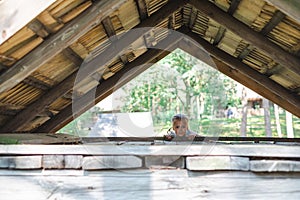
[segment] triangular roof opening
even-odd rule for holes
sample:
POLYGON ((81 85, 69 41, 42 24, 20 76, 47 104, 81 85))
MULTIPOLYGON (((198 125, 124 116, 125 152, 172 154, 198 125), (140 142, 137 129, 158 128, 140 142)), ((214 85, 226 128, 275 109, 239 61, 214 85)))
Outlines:
MULTIPOLYGON (((163 59, 142 73, 92 108, 80 117, 59 131, 60 132, 69 132, 83 136, 127 136, 147 136, 147 130, 150 136, 162 136, 171 127, 170 120, 172 116, 177 113, 183 113, 188 114, 191 119, 191 128, 202 135, 217 136, 240 136, 240 131, 243 105, 242 104, 242 92, 247 91, 248 96, 244 96, 249 108, 248 114, 261 116, 254 121, 248 120, 247 136, 259 136, 264 128, 263 119, 262 96, 246 88, 215 69, 219 67, 217 62, 212 68, 195 57, 178 48, 163 59), (124 122, 120 121, 125 119, 121 113, 129 113, 124 128, 124 122), (123 134, 118 129, 126 130, 132 130, 123 134), (232 112, 231 116, 226 116, 229 108, 232 112), (262 122, 257 128, 257 120, 262 122), (141 129, 133 129, 134 126, 141 129), (260 129, 256 132, 254 129, 260 129)), ((217 61, 216 59, 209 58, 205 60, 217 61)), ((273 119, 273 130, 276 123, 273 119)), ((282 118, 284 113, 280 110, 282 118)), ((279 136, 275 132, 273 136, 279 136)))

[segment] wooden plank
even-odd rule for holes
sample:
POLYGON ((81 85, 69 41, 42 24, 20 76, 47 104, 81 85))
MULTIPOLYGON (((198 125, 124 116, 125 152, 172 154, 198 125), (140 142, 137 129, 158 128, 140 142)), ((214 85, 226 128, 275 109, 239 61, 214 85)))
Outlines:
POLYGON ((283 108, 290 111, 296 116, 300 117, 300 101, 298 97, 292 94, 285 88, 280 85, 274 81, 271 80, 266 76, 249 67, 249 66, 243 63, 239 60, 235 58, 223 51, 213 46, 198 35, 186 29, 182 29, 178 30, 190 37, 195 41, 209 53, 223 62, 235 69, 229 73, 236 73, 235 70, 239 71, 239 73, 244 75, 248 79, 253 80, 253 84, 254 82, 258 87, 253 90, 261 94, 265 92, 264 90, 272 91, 273 95, 269 94, 267 98, 274 102, 279 102, 283 108))
POLYGON ((72 44, 83 35, 96 25, 103 19, 114 11, 118 9, 126 0, 107 0, 103 1, 97 1, 94 6, 92 6, 81 14, 73 21, 68 24, 55 34, 46 39, 44 42, 28 54, 13 66, 10 68, 0 76, 0 94, 12 88, 28 76, 42 65, 48 61, 56 55, 63 49, 64 49, 72 44), (97 10, 101 10, 103 12, 97 12, 97 10))
POLYGON ((8 133, 4 134, 0 134, 0 144, 65 144, 70 143, 75 144, 80 142, 80 138, 79 137, 66 134, 52 134, 42 133, 38 134, 20 133, 8 133))
POLYGON ((274 43, 269 40, 261 34, 255 31, 246 25, 235 18, 229 15, 225 12, 220 9, 212 3, 205 0, 191 0, 190 3, 206 15, 212 19, 216 21, 242 38, 246 41, 250 42, 254 46, 261 50, 271 57, 275 62, 277 62, 283 66, 300 75, 300 69, 298 66, 300 62, 300 58, 297 57, 285 51, 280 47, 274 43))
POLYGON ((298 159, 300 158, 299 152, 300 146, 298 145, 265 144, 225 144, 214 141, 210 141, 206 140, 206 142, 198 143, 164 143, 148 145, 143 144, 141 145, 125 144, 119 145, 107 143, 97 144, 62 145, 56 144, 52 144, 46 145, 29 143, 32 145, 22 145, 16 144, 4 145, 0 145, 0 155, 78 155, 96 155, 94 156, 114 155, 118 156, 123 155, 148 156, 239 156, 261 158, 271 158, 291 159, 289 158, 298 159))
POLYGON ((221 26, 220 25, 218 32, 215 37, 213 43, 213 45, 217 46, 219 43, 223 38, 225 34, 226 30, 226 28, 225 28, 221 26))
POLYGON ((145 170, 139 171, 131 170, 118 172, 109 170, 109 171, 100 173, 96 176, 68 176, 64 175, 50 176, 0 176, 1 189, 0 194, 0 198, 4 200, 15 199, 21 199, 28 196, 32 199, 110 199, 118 200, 123 199, 223 199, 282 199, 283 196, 288 199, 300 199, 299 187, 300 182, 299 175, 295 174, 293 177, 276 173, 272 173, 267 176, 263 174, 257 174, 245 172, 216 172, 200 173, 194 172, 192 176, 188 176, 186 171, 182 170, 173 170, 155 171, 145 170), (185 175, 182 171, 186 172, 185 175))
POLYGON ((287 15, 289 16, 299 23, 300 23, 300 5, 298 0, 284 0, 286 1, 278 0, 265 0, 276 7, 287 15))
POLYGON ((79 99, 74 100, 72 105, 67 106, 66 108, 39 127, 33 132, 55 132, 71 121, 73 117, 77 117, 84 112, 106 97, 114 91, 145 70, 151 66, 151 64, 145 65, 147 63, 153 61, 157 57, 161 55, 165 55, 170 53, 159 49, 163 49, 171 51, 175 48, 174 44, 182 38, 178 38, 178 35, 170 35, 173 37, 168 37, 164 39, 164 40, 157 44, 157 49, 151 49, 135 60, 130 63, 126 64, 119 72, 112 77, 103 82, 97 87, 96 91, 92 90, 87 93, 79 99), (122 78, 123 82, 120 82, 120 78, 122 78), (128 75, 125 78, 124 75, 128 75), (73 110, 73 107, 77 109, 73 110))

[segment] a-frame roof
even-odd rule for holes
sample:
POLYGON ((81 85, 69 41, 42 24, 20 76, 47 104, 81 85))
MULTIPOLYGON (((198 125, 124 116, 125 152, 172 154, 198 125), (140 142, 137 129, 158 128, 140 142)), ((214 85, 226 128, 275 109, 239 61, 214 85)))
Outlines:
POLYGON ((139 74, 153 64, 176 48, 180 48, 218 69, 223 73, 253 90, 299 117, 300 111, 300 7, 298 0, 283 1, 279 0, 233 0, 229 1, 217 0, 106 0, 99 1, 85 0, 49 1, 50 6, 42 9, 40 13, 18 31, 9 36, 3 25, 2 36, 3 42, 0 46, 0 132, 56 132, 74 118, 88 109, 139 74))

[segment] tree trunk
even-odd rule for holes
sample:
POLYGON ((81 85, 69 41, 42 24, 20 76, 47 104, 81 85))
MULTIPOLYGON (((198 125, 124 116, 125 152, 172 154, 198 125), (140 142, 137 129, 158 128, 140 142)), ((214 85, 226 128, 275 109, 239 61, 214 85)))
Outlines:
POLYGON ((240 133, 242 137, 246 137, 247 133, 247 120, 248 106, 247 97, 247 93, 245 88, 243 88, 242 95, 242 103, 243 107, 242 110, 242 119, 241 124, 240 133))
POLYGON ((264 98, 263 98, 262 102, 263 104, 264 114, 265 124, 265 128, 266 136, 268 137, 272 137, 271 122, 270 117, 270 113, 269 100, 268 100, 264 98))
POLYGON ((286 123, 287 137, 290 138, 294 138, 293 124, 292 115, 290 112, 286 111, 286 123))
POLYGON ((279 113, 279 109, 277 104, 274 104, 274 112, 276 125, 276 129, 277 131, 278 137, 282 137, 281 127, 280 122, 279 113))

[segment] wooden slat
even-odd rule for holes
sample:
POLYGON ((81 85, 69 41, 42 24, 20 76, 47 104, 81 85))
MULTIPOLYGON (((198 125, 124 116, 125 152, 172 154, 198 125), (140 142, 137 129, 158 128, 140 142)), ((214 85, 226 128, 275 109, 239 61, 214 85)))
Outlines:
POLYGON ((78 116, 84 112, 109 95, 118 88, 120 87, 146 69, 151 66, 150 64, 146 65, 145 64, 152 61, 159 55, 164 54, 164 56, 170 52, 159 50, 162 49, 167 49, 171 48, 170 51, 175 48, 173 45, 182 38, 175 35, 171 35, 159 43, 158 44, 157 49, 151 49, 135 60, 128 64, 124 67, 116 74, 112 77, 103 82, 97 87, 96 91, 92 90, 80 98, 73 101, 73 105, 70 105, 63 110, 38 128, 35 132, 55 132, 71 121, 73 118, 78 116), (121 77, 123 82, 119 82, 121 77), (129 70, 131 72, 128 74, 129 70), (126 75, 126 77, 123 76, 126 75))
POLYGON ((39 46, 32 51, 8 70, 0 76, 0 94, 12 88, 28 76, 42 65, 48 61, 56 55, 63 49, 72 44, 79 38, 87 32, 94 26, 107 16, 112 12, 120 7, 127 0, 107 0, 95 2, 95 5, 85 11, 74 20, 64 27, 58 32, 50 37, 39 46), (102 10, 102 12, 97 12, 97 10, 102 10))
POLYGON ((266 76, 256 71, 240 61, 239 59, 235 58, 221 50, 213 46, 209 43, 200 37, 196 34, 186 29, 181 28, 180 31, 185 34, 189 36, 203 47, 207 52, 233 68, 235 69, 230 73, 236 73, 235 71, 236 69, 239 73, 236 74, 236 76, 240 73, 244 75, 247 79, 250 79, 256 88, 251 87, 258 93, 263 94, 267 94, 266 90, 270 92, 266 98, 274 102, 279 103, 284 108, 300 118, 300 99, 294 95, 289 92, 288 90, 277 83, 273 81, 266 76))
POLYGON ((246 25, 235 18, 229 15, 223 11, 213 4, 205 0, 191 0, 190 3, 206 15, 216 21, 236 34, 242 38, 246 41, 250 42, 254 46, 261 50, 271 57, 275 61, 296 73, 300 75, 300 69, 298 66, 300 62, 299 58, 285 51, 277 45, 269 40, 261 34, 253 30, 246 25))

